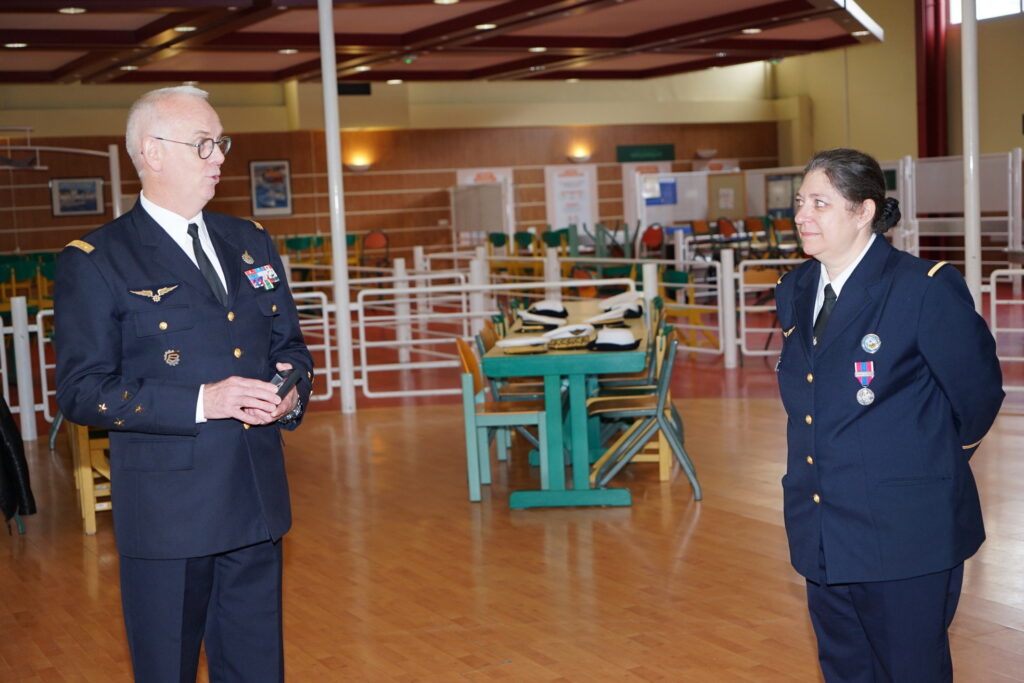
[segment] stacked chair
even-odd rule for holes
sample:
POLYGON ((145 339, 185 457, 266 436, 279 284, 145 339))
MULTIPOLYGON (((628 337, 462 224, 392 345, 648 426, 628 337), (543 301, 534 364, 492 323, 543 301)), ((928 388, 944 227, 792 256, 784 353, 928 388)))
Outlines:
POLYGON ((638 456, 652 438, 658 434, 667 441, 668 446, 688 478, 693 489, 695 501, 702 499, 702 491, 696 475, 695 469, 684 448, 684 431, 681 417, 670 400, 669 388, 678 342, 673 338, 666 343, 657 368, 657 381, 652 392, 648 392, 646 385, 637 385, 635 395, 621 396, 600 396, 588 400, 588 415, 607 421, 625 421, 631 424, 605 451, 592 467, 591 483, 604 487, 627 464, 638 456))

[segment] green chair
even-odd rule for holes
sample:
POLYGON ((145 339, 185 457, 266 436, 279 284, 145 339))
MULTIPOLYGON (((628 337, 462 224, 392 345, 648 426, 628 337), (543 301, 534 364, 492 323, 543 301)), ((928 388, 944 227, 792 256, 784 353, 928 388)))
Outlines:
POLYGON ((461 375, 462 401, 465 424, 465 435, 469 497, 471 502, 480 502, 482 495, 482 486, 491 484, 489 445, 492 430, 500 430, 495 439, 499 460, 507 459, 508 436, 505 432, 510 426, 537 426, 539 443, 542 488, 548 488, 550 479, 546 449, 547 444, 544 405, 543 401, 511 401, 489 402, 485 401, 485 390, 478 362, 468 343, 457 337, 456 342, 463 371, 461 375))
POLYGON ((659 371, 657 390, 654 395, 622 397, 596 398, 588 401, 588 415, 610 420, 633 420, 633 424, 605 452, 594 464, 591 476, 593 482, 603 488, 632 459, 659 430, 665 437, 673 453, 689 480, 694 492, 694 500, 701 500, 702 494, 693 464, 684 448, 684 430, 681 416, 668 399, 670 382, 678 343, 672 338, 666 346, 659 371))

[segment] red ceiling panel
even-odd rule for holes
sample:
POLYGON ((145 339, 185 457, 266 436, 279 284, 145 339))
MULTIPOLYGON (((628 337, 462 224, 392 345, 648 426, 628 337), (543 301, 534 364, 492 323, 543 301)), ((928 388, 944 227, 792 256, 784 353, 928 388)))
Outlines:
MULTIPOLYGON (((547 0, 466 0, 442 6, 428 0, 348 0, 336 3, 333 13, 339 79, 348 80, 516 80, 566 78, 652 78, 711 66, 769 59, 881 40, 876 25, 862 26, 858 18, 865 15, 849 0, 547 0), (741 33, 750 26, 766 29, 756 36, 741 33), (851 35, 861 29, 869 29, 867 36, 851 35)), ((0 5, 0 44, 28 43, 24 49, 0 47, 0 82, 51 83, 157 82, 170 79, 247 82, 320 79, 319 41, 315 0, 75 0, 87 12, 75 16, 57 13, 67 0, 4 0, 0 5)))

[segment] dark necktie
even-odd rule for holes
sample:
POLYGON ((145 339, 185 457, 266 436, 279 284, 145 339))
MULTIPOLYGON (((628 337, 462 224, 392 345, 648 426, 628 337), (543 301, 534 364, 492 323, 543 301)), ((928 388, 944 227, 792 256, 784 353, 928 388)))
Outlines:
POLYGON ((837 302, 837 296, 832 288, 831 284, 827 284, 824 290, 824 301, 814 324, 813 333, 814 331, 815 344, 823 333, 827 322, 837 302))
POLYGON ((198 234, 198 225, 194 223, 190 223, 187 230, 188 234, 191 238, 194 252, 197 264, 204 278, 205 278, 218 301, 223 305, 227 306, 227 295, 223 285, 215 269, 202 246, 198 234))

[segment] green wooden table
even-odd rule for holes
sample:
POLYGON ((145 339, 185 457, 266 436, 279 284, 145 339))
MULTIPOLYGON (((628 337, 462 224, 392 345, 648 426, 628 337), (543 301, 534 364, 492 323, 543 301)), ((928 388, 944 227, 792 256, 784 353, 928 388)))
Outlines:
MULTIPOLYGON (((647 336, 643 317, 627 321, 634 336, 642 341, 636 350, 619 351, 562 350, 530 355, 506 355, 501 348, 495 347, 484 356, 482 366, 484 373, 491 377, 536 376, 543 378, 547 443, 547 462, 541 462, 541 489, 516 491, 510 495, 510 508, 521 508, 568 506, 631 506, 631 495, 629 489, 615 488, 594 489, 590 487, 590 438, 586 406, 588 377, 611 373, 637 372, 645 368, 647 336), (564 435, 561 390, 564 377, 568 380, 569 435, 564 435), (567 444, 571 454, 571 488, 567 487, 562 447, 567 444)), ((565 302, 569 315, 567 323, 579 322, 601 312, 597 301, 565 302)))

